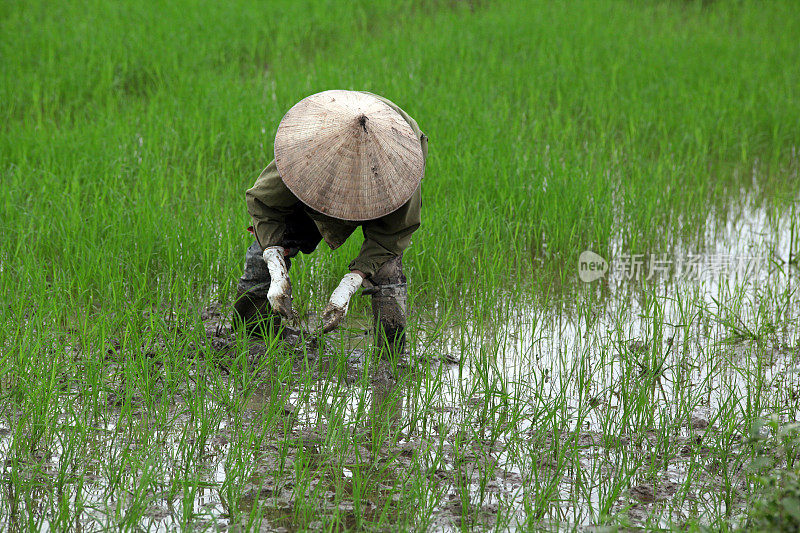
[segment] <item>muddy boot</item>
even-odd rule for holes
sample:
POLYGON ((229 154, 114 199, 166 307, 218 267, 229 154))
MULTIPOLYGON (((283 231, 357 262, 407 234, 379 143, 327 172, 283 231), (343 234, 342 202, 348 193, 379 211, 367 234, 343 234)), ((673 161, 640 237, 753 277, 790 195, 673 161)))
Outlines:
POLYGON ((280 326, 280 317, 272 311, 266 297, 259 297, 247 292, 237 289, 237 298, 233 306, 232 326, 236 330, 260 336, 272 336, 277 332, 280 326))
POLYGON ((370 280, 375 286, 371 288, 375 341, 382 358, 396 359, 405 351, 405 336, 407 292, 406 279, 402 271, 402 258, 399 256, 386 262, 381 268, 370 280))

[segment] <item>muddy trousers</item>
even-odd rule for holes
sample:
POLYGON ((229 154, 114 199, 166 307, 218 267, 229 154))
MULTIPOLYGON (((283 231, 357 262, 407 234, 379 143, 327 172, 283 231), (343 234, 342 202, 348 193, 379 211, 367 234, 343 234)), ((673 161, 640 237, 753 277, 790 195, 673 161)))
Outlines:
MULTIPOLYGON (((382 353, 401 354, 405 348, 405 338, 407 295, 406 279, 402 270, 402 256, 398 256, 386 262, 373 276, 366 280, 364 293, 371 295, 375 342, 382 353)), ((245 258, 244 272, 238 283, 233 319, 234 327, 252 332, 264 331, 265 326, 270 334, 276 332, 281 320, 270 308, 267 298, 270 281, 269 271, 262 257, 263 250, 255 241, 247 250, 245 258)), ((290 254, 286 259, 287 269, 291 268, 291 257, 297 254, 297 249, 290 249, 290 254)))

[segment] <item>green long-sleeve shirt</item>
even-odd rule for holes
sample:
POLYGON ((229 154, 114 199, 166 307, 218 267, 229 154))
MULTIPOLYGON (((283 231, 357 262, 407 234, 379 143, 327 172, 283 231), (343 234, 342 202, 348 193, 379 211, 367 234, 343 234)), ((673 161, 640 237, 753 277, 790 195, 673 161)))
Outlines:
MULTIPOLYGON (((342 245, 358 226, 362 226, 364 241, 358 255, 349 265, 349 270, 360 270, 368 277, 372 275, 388 260, 402 253, 410 244, 412 233, 421 225, 421 184, 409 200, 395 211, 377 219, 360 222, 353 222, 332 218, 301 204, 303 213, 311 219, 328 245, 334 250, 342 245)), ((281 180, 274 159, 261 173, 253 187, 245 192, 248 211, 252 218, 255 236, 262 248, 282 245, 288 216, 297 216, 297 208, 300 201, 281 180)), ((427 160, 427 138, 420 130, 416 122, 394 103, 379 96, 374 95, 400 113, 420 140, 424 159, 427 160)))

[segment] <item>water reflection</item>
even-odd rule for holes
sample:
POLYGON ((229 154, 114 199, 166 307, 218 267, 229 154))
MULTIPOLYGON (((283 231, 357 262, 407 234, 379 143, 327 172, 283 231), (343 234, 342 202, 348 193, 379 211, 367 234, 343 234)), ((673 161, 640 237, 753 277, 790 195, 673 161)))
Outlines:
POLYGON ((403 393, 400 385, 401 379, 400 372, 396 363, 380 359, 372 368, 371 383, 370 430, 373 446, 385 440, 392 442, 399 439, 401 431, 405 425, 403 421, 403 393))

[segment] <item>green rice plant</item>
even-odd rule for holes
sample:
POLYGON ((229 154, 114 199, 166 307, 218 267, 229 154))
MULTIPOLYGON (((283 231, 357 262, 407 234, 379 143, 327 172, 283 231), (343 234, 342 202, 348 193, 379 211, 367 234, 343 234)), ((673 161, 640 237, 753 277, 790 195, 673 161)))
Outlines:
MULTIPOLYGON (((798 23, 792 2, 386 2, 134 2, 27 2, 0 6, 2 77, 0 88, 0 484, 0 524, 9 529, 265 529, 374 530, 619 528, 734 529, 774 514, 792 520, 788 499, 796 458, 788 436, 761 442, 748 429, 770 413, 789 426, 797 420, 797 230, 798 23), (407 361, 378 361, 370 349, 368 299, 354 299, 347 328, 320 343, 323 350, 227 335, 229 308, 249 237, 243 193, 271 158, 273 134, 283 113, 303 96, 328 88, 366 89, 389 97, 415 117, 431 140, 423 188, 423 225, 404 257, 411 313, 407 361), (748 241, 771 260, 755 278, 694 284, 676 277, 638 283, 576 282, 576 258, 588 248, 611 260, 623 253, 707 254, 748 241), (748 519, 746 489, 761 485, 748 468, 777 448, 780 458, 756 470, 765 479, 780 480, 748 519), (738 232, 737 219, 764 212, 756 230, 738 232), (394 376, 382 390, 372 380, 382 368, 394 376)), ((298 257, 292 268, 296 308, 310 324, 361 243, 359 233, 341 248, 298 257)))

